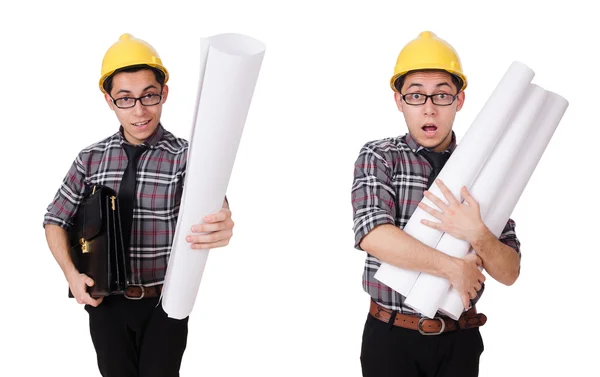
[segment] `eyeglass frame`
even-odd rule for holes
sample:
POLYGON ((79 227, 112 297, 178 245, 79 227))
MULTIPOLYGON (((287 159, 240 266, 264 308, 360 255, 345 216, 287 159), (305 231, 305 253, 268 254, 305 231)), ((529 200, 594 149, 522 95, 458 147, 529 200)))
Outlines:
POLYGON ((162 90, 160 94, 150 93, 147 94, 140 97, 131 97, 127 96, 119 98, 116 99, 111 96, 110 97, 113 103, 117 108, 122 109, 128 109, 133 108, 137 105, 138 99, 142 105, 143 106, 147 107, 151 106, 155 106, 161 103, 163 95, 162 94, 162 90), (133 99, 134 103, 132 106, 124 107, 117 105, 116 101, 122 99, 125 98, 133 99), (147 105, 143 104, 142 99, 142 98, 147 97, 151 98, 155 96, 159 96, 159 101, 155 104, 147 105))
POLYGON ((424 105, 426 104, 428 99, 431 99, 432 104, 438 106, 449 106, 453 104, 456 100, 460 92, 455 95, 453 95, 446 93, 440 93, 428 95, 427 94, 419 93, 413 92, 415 93, 409 93, 403 94, 399 93, 404 102, 408 105, 413 106, 419 106, 424 105), (412 104, 407 102, 406 100, 406 96, 411 95, 413 94, 418 94, 424 96, 425 98, 424 102, 420 104, 412 104), (435 103, 433 97, 437 96, 441 94, 451 96, 453 101, 448 104, 439 104, 435 103))

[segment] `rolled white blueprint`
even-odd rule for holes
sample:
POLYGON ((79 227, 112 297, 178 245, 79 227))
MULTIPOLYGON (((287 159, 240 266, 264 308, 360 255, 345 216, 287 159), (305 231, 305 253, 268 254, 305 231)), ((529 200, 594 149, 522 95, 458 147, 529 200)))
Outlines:
MULTIPOLYGON (((547 92, 543 88, 530 83, 525 97, 500 138, 490 156, 474 182, 470 192, 479 205, 482 219, 489 219, 488 212, 493 205, 499 192, 508 178, 519 151, 526 140, 531 129, 539 118, 540 112, 543 107, 547 92)), ((433 318, 437 312, 441 300, 447 293, 451 283, 447 279, 421 272, 406 299, 405 304, 428 317, 433 318)), ((455 238, 445 232, 435 247, 438 250, 454 257, 461 258, 467 255, 470 249, 470 244, 466 241, 455 238)))
POLYGON ((162 293, 162 306, 170 318, 182 319, 188 316, 193 308, 209 252, 208 250, 193 250, 185 238, 191 231, 192 225, 202 223, 204 216, 218 212, 222 206, 254 91, 265 52, 264 44, 248 36, 228 33, 201 39, 201 69, 196 110, 189 145, 185 180, 179 215, 162 293))
MULTIPOLYGON (((540 160, 564 114, 569 104, 567 100, 558 94, 548 91, 544 105, 540 113, 540 117, 532 128, 524 148, 520 148, 516 161, 510 172, 510 178, 504 183, 495 200, 493 206, 489 209, 487 219, 484 219, 485 224, 496 237, 500 236, 508 220, 540 160)), ((464 309, 461 298, 456 290, 451 287, 447 295, 442 296, 439 311, 455 319, 461 315, 464 309)))
MULTIPOLYGON (((457 198, 460 194, 460 187, 465 186, 469 189, 480 171, 523 98, 534 75, 533 71, 525 65, 519 62, 513 62, 479 113, 438 176, 457 198)), ((420 272, 403 269, 383 262, 374 277, 378 280, 404 296, 408 295, 420 272)), ((435 247, 443 233, 420 223, 422 219, 437 220, 418 207, 412 215, 403 230, 408 234, 430 247, 435 247)), ((434 182, 428 191, 445 201, 438 186, 434 182)), ((435 208, 434 204, 425 197, 421 201, 435 208)))

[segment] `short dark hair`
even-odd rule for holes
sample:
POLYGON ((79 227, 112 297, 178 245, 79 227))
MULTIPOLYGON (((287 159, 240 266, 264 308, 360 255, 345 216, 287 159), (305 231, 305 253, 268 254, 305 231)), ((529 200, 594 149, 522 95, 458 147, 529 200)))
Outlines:
POLYGON ((459 77, 447 71, 443 70, 432 69, 430 70, 420 70, 410 71, 403 75, 397 78, 395 82, 394 81, 394 86, 399 93, 400 93, 406 77, 410 73, 423 71, 430 72, 441 72, 448 73, 451 77, 453 83, 457 89, 457 93, 460 92, 463 86, 463 80, 459 77))
POLYGON ((103 83, 103 88, 109 95, 113 87, 113 78, 117 73, 124 72, 137 72, 141 70, 147 69, 151 70, 154 74, 157 81, 161 85, 161 90, 164 85, 165 81, 165 76, 163 72, 155 68, 145 64, 130 66, 115 70, 109 77, 107 77, 103 83))

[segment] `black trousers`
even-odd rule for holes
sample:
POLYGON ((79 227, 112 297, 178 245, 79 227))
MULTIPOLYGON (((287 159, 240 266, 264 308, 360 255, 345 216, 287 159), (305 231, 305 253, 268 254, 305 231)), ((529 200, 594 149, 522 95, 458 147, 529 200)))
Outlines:
POLYGON ((450 377, 458 376, 463 377, 477 377, 479 370, 479 358, 484 349, 482 338, 478 328, 467 329, 443 333, 439 335, 425 336, 416 331, 402 328, 388 324, 377 319, 369 314, 364 327, 360 360, 362 368, 363 377, 450 377))
POLYGON ((84 305, 89 314, 90 333, 96 351, 99 370, 104 377, 178 377, 182 358, 186 347, 189 317, 182 320, 170 319, 158 303, 159 298, 145 298, 141 300, 130 300, 122 296, 107 296, 98 307, 84 305))

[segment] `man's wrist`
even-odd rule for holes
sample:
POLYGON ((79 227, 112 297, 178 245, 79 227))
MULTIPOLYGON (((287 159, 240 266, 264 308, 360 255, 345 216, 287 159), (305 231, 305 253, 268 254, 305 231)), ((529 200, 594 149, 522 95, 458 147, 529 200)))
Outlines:
POLYGON ((75 276, 79 275, 81 273, 74 267, 76 266, 72 265, 70 266, 65 268, 64 274, 67 281, 69 281, 75 276))
POLYGON ((482 247, 493 235, 486 225, 482 222, 480 226, 473 232, 473 236, 468 241, 472 248, 476 250, 476 251, 481 250, 482 247))
POLYGON ((444 278, 451 280, 454 275, 455 277, 455 272, 457 269, 457 258, 451 256, 446 254, 442 253, 439 260, 438 269, 439 274, 444 278))

